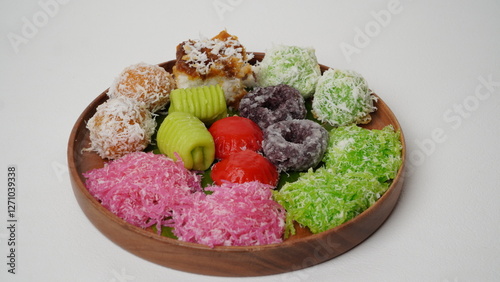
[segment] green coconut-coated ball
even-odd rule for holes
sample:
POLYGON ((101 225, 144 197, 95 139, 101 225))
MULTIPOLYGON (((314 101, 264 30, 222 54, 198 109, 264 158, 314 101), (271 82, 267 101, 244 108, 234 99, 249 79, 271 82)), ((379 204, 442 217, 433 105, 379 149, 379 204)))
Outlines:
POLYGON ((394 130, 393 126, 389 125, 380 130, 368 130, 355 125, 335 128, 330 131, 329 142, 323 161, 327 167, 338 173, 365 172, 370 173, 381 182, 383 182, 394 179, 402 163, 402 144, 400 140, 400 132, 394 130))
POLYGON ((317 81, 321 75, 320 68, 315 54, 315 50, 311 48, 306 48, 295 46, 277 45, 266 51, 266 55, 261 62, 256 68, 257 84, 263 87, 285 84, 293 87, 299 91, 304 98, 308 98, 314 93, 317 81))
POLYGON ((312 109, 313 113, 320 121, 328 123, 333 126, 339 126, 348 125, 354 123, 365 123, 370 120, 369 113, 375 110, 373 103, 375 98, 372 94, 365 79, 359 74, 353 71, 346 70, 328 69, 319 79, 316 87, 312 105, 312 109))

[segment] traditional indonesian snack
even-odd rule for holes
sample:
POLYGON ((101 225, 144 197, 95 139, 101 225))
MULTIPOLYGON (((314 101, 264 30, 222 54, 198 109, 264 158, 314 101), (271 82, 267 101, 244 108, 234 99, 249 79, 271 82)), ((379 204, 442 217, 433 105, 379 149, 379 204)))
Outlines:
POLYGON ((256 181, 269 185, 274 188, 277 184, 279 179, 279 174, 277 169, 267 158, 256 152, 249 150, 232 153, 230 156, 214 164, 211 171, 211 177, 215 184, 220 185, 226 182, 237 183, 242 183, 256 181))
POLYGON ((247 62, 254 56, 247 53, 245 49, 236 36, 228 34, 226 31, 222 31, 216 36, 211 39, 190 40, 182 42, 177 46, 176 59, 176 63, 173 68, 173 72, 178 88, 185 88, 202 86, 207 85, 219 84, 223 88, 227 103, 229 106, 237 108, 239 101, 246 93, 245 86, 253 80, 253 73, 252 66, 247 62))
POLYGON ((251 120, 240 116, 231 116, 218 120, 210 126, 209 131, 214 139, 215 145, 215 158, 220 159, 227 158, 232 154, 243 150, 262 151, 263 132, 257 124, 251 120))
POLYGON ((261 63, 256 67, 255 71, 257 79, 257 84, 261 86, 271 86, 281 84, 287 84, 297 89, 302 94, 304 98, 308 98, 314 93, 317 81, 321 75, 320 67, 317 61, 314 48, 304 48, 295 46, 277 45, 267 51, 261 63))
POLYGON ((155 225, 159 231, 161 226, 172 223, 168 219, 172 214, 172 210, 178 206, 185 204, 186 198, 197 191, 201 191, 200 176, 184 168, 182 161, 175 161, 163 155, 143 152, 135 152, 110 162, 102 168, 94 169, 83 174, 86 179, 86 186, 91 194, 100 201, 102 205, 113 213, 127 222, 139 227, 145 228, 155 225))
POLYGON ((204 123, 190 113, 182 112, 174 112, 168 114, 161 124, 157 134, 157 144, 161 153, 177 161, 179 155, 187 169, 200 170, 205 170, 209 168, 214 160, 215 148, 213 138, 204 124, 204 123))
POLYGON ((120 97, 128 97, 144 103, 151 112, 155 112, 165 107, 169 100, 169 94, 175 87, 175 82, 172 75, 160 66, 143 63, 137 63, 139 64, 132 65, 124 69, 119 76, 115 79, 108 92, 108 96, 111 98, 120 97))
POLYGON ((327 167, 338 173, 362 172, 366 172, 370 173, 381 182, 384 182, 394 178, 402 164, 402 145, 400 139, 400 132, 396 132, 391 124, 380 130, 369 130, 353 125, 331 129, 327 152, 324 157, 324 161, 327 167))
POLYGON ((359 214, 375 203, 388 188, 389 183, 381 183, 369 173, 353 173, 339 174, 329 169, 321 168, 315 171, 310 170, 302 175, 297 181, 285 184, 279 192, 274 192, 274 199, 284 207, 287 211, 286 228, 286 236, 296 233, 292 222, 295 221, 301 225, 309 228, 312 233, 317 233, 325 231, 346 222, 359 214))
POLYGON ((150 142, 155 129, 156 123, 152 117, 151 112, 146 109, 144 105, 129 98, 120 97, 120 98, 109 99, 104 103, 98 106, 94 115, 88 120, 87 127, 90 133, 90 146, 87 150, 97 152, 101 158, 108 159, 115 159, 123 156, 128 153, 144 150, 150 142))
POLYGON ((329 134, 327 130, 317 123, 310 120, 305 119, 303 120, 291 120, 281 121, 271 125, 264 130, 263 153, 277 167, 279 171, 304 171, 319 164, 322 159, 327 147, 329 134))
POLYGON ((361 124, 368 124, 371 120, 370 113, 377 109, 373 106, 373 102, 376 98, 371 92, 365 79, 359 74, 353 71, 348 70, 344 70, 329 69, 323 73, 317 84, 312 105, 312 112, 320 121, 328 123, 333 126, 342 126, 354 123, 361 124))
POLYGON ((242 184, 223 183, 223 185, 207 187, 206 190, 211 191, 210 196, 199 193, 193 196, 191 201, 175 211, 173 215, 174 223, 173 233, 179 240, 207 245, 211 247, 218 246, 248 246, 272 244, 282 242, 285 222, 285 212, 282 206, 273 201, 270 186, 255 181, 242 184))
POLYGON ((283 120, 302 119, 306 117, 307 110, 306 110, 304 98, 300 95, 299 91, 292 87, 281 83, 280 85, 256 88, 245 96, 241 101, 239 109, 241 116, 248 118, 254 121, 263 129, 272 124, 283 120))
POLYGON ((251 66, 252 54, 247 53, 237 37, 222 30, 216 37, 184 41, 177 46, 175 62, 171 74, 158 65, 139 63, 125 68, 107 92, 109 99, 96 108, 96 113, 88 121, 90 144, 85 150, 93 151, 108 161, 103 167, 84 172, 87 189, 103 206, 130 224, 143 228, 157 229, 159 235, 166 235, 183 241, 211 246, 253 246, 279 243, 296 233, 297 224, 307 228, 313 233, 323 232, 351 220, 371 206, 386 192, 402 165, 402 150, 401 133, 389 125, 380 130, 368 130, 356 125, 370 122, 376 99, 364 78, 356 72, 330 69, 322 74, 313 48, 279 45, 268 50, 262 61, 251 66), (156 134, 156 142, 151 142, 156 126, 156 117, 163 118, 156 134))
POLYGON ((209 125, 218 120, 227 116, 227 108, 223 90, 219 85, 213 85, 209 86, 206 86, 190 88, 176 89, 171 92, 170 97, 170 102, 169 113, 180 111, 190 113, 199 119, 207 125, 209 125))

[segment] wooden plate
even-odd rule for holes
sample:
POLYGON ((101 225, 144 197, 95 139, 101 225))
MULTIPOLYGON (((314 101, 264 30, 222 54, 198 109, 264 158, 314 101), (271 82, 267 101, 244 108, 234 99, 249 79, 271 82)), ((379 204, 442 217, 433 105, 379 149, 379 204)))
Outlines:
MULTIPOLYGON (((76 122, 70 136, 68 146, 68 160, 71 182, 75 196, 82 210, 95 227, 112 241, 126 250, 138 256, 154 263, 178 270, 201 274, 219 276, 257 276, 281 273, 302 269, 327 261, 348 251, 365 240, 379 228, 391 213, 400 195, 404 183, 405 145, 403 134, 400 135, 403 146, 403 164, 389 189, 374 205, 353 219, 333 229, 317 234, 311 234, 306 228, 297 228, 297 234, 282 243, 269 245, 245 247, 234 246, 230 247, 220 246, 214 248, 194 243, 189 243, 158 235, 151 230, 146 230, 127 223, 102 206, 89 192, 85 186, 85 179, 81 174, 91 169, 102 167, 105 163, 96 153, 81 151, 89 146, 89 132, 86 128, 86 123, 94 114, 98 106, 107 100, 107 89, 95 99, 83 112, 76 122)), ((372 121, 363 127, 371 129, 380 129, 392 123, 396 130, 401 129, 396 117, 381 98, 376 103, 377 110, 372 116, 372 121)), ((176 61, 169 61, 159 65, 170 72, 176 61)), ((265 53, 255 53, 254 63, 263 58, 265 53)), ((324 72, 329 68, 321 64, 321 68, 324 72)))

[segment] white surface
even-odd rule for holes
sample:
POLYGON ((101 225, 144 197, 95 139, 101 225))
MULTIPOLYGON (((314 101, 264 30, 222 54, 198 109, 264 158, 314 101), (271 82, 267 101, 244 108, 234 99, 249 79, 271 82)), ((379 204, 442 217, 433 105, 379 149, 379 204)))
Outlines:
POLYGON ((500 279, 500 224, 499 124, 500 118, 500 3, 496 1, 283 1, 210 0, 206 1, 61 1, 46 12, 37 1, 2 0, 0 4, 0 132, 1 137, 0 160, 0 274, 0 281, 334 281, 494 281, 500 279), (365 76, 373 90, 381 96, 396 114, 403 128, 408 145, 409 173, 400 202, 387 222, 369 239, 351 251, 326 263, 292 273, 255 278, 230 279, 186 273, 155 265, 128 253, 112 243, 91 225, 78 206, 70 186, 66 162, 67 141, 74 122, 87 105, 106 88, 124 67, 137 62, 159 63, 175 58, 175 46, 182 41, 202 35, 210 37, 225 29, 238 36, 249 51, 264 51, 274 43, 314 47, 320 62, 331 67, 353 69, 365 76), (7 166, 12 164, 18 167, 17 211, 17 263, 15 276, 7 272, 7 241, 10 234, 7 228, 7 166), (357 29, 370 29, 372 36, 356 44, 357 29), (373 16, 389 8, 394 12, 380 25, 373 16), (346 57, 340 48, 346 44, 358 48, 358 52, 346 57), (8 34, 15 34, 24 37, 23 43, 12 43, 8 34), (39 24, 36 31, 28 29, 26 21, 39 24), (482 87, 481 78, 492 81, 490 88, 482 87))

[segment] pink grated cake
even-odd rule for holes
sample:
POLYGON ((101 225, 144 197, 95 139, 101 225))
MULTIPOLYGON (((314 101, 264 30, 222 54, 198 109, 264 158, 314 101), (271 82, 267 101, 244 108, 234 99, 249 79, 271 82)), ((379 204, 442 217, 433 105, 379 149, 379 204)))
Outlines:
POLYGON ((190 204, 191 200, 186 198, 196 192, 201 192, 201 176, 186 169, 181 161, 175 161, 163 155, 143 152, 134 152, 108 163, 102 168, 94 169, 83 174, 87 179, 86 186, 90 193, 106 208, 129 223, 142 228, 146 228, 156 224, 157 230, 161 231, 160 225, 171 225, 172 210, 180 205, 190 204))
POLYGON ((281 243, 285 222, 285 209, 272 199, 272 187, 256 181, 239 184, 226 182, 220 186, 208 186, 205 191, 212 191, 212 194, 206 195, 202 193, 191 194, 192 201, 187 202, 179 209, 175 209, 173 213, 174 225, 173 233, 179 240, 207 245, 211 247, 218 246, 248 246, 281 243))

